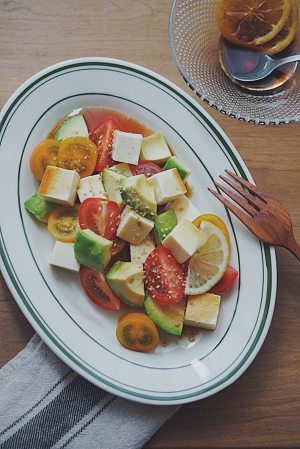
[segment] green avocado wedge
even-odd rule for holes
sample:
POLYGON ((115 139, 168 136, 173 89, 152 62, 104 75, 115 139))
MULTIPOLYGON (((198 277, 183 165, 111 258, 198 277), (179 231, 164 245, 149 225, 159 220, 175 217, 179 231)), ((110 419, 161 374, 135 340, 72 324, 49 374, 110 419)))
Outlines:
POLYGON ((55 134, 55 140, 63 140, 72 137, 82 137, 89 138, 89 133, 85 121, 82 115, 78 114, 69 118, 61 124, 55 134))
POLYGON ((180 163, 178 161, 176 157, 175 156, 171 156, 164 165, 163 170, 167 170, 175 168, 178 172, 182 180, 186 180, 185 179, 190 173, 191 172, 180 163))
POLYGON ((121 209, 125 208, 124 207, 124 203, 120 192, 120 186, 119 184, 122 179, 126 179, 126 176, 115 170, 107 168, 104 168, 103 172, 102 173, 102 179, 103 185, 107 195, 107 198, 112 201, 116 202, 121 209))
POLYGON ((86 266, 98 271, 102 272, 111 259, 111 255, 112 241, 106 239, 89 229, 79 230, 76 236, 76 240, 74 246, 74 251, 76 259, 79 263, 86 266))
POLYGON ((34 194, 29 198, 25 201, 24 205, 28 212, 30 212, 34 217, 40 221, 47 222, 47 218, 49 214, 57 205, 48 201, 42 196, 38 194, 34 194))
POLYGON ((144 302, 144 305, 146 312, 148 315, 158 327, 168 333, 179 336, 182 334, 185 311, 186 303, 185 299, 180 300, 180 302, 174 304, 170 304, 161 306, 156 304, 149 295, 147 295, 144 302))
POLYGON ((126 163, 120 163, 115 165, 109 168, 112 170, 116 172, 128 177, 128 176, 132 176, 132 173, 128 164, 126 163))
POLYGON ((177 220, 176 215, 173 209, 170 209, 156 216, 154 220, 154 234, 156 239, 159 244, 162 244, 163 241, 176 225, 177 224, 177 220))
POLYGON ((144 175, 137 175, 135 176, 127 177, 124 179, 120 180, 120 184, 121 194, 123 201, 140 215, 149 219, 153 221, 155 216, 157 212, 157 203, 154 188, 150 184, 147 179, 144 175))
POLYGON ((144 290, 144 273, 141 265, 137 263, 129 262, 117 261, 110 269, 107 274, 107 281, 110 287, 116 295, 128 305, 134 307, 143 308, 145 295, 144 290))

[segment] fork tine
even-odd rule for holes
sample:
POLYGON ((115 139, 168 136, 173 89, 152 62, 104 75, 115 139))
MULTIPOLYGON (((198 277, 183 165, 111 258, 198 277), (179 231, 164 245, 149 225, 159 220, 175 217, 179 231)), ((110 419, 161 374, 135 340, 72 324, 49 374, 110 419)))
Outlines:
POLYGON ((229 185, 242 196, 248 200, 253 205, 258 209, 256 210, 261 210, 263 205, 266 204, 252 194, 249 190, 242 187, 236 183, 225 177, 221 175, 220 174, 220 178, 229 185))
POLYGON ((269 196, 258 190, 256 186, 237 175, 229 170, 225 169, 226 174, 227 173, 238 182, 243 186, 245 187, 251 192, 255 194, 259 197, 265 202, 270 198, 269 196))
POLYGON ((257 210, 252 206, 245 200, 240 197, 224 186, 216 182, 214 182, 216 187, 217 187, 227 195, 237 204, 252 216, 256 215, 257 210))
POLYGON ((219 200, 224 204, 224 206, 228 208, 250 231, 252 231, 253 227, 253 222, 251 218, 228 200, 212 189, 208 188, 209 191, 219 200))

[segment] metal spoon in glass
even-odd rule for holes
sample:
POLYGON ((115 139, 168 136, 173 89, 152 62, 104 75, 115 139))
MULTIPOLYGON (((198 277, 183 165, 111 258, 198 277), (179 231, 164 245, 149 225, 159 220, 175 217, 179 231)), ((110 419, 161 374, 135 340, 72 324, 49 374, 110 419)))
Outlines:
POLYGON ((260 80, 266 77, 271 73, 277 68, 282 65, 298 61, 300 61, 300 55, 293 55, 278 59, 274 59, 266 54, 257 52, 257 56, 255 61, 255 65, 251 66, 251 68, 246 65, 237 68, 229 65, 227 67, 230 76, 234 79, 245 82, 252 82, 260 80))

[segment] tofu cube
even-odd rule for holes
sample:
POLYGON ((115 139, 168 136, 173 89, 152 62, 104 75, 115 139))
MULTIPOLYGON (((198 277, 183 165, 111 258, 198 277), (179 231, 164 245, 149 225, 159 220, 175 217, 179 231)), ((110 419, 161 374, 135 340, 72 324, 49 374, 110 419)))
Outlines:
POLYGON ((134 245, 130 244, 130 248, 131 262, 137 263, 141 265, 145 263, 146 259, 151 252, 155 249, 155 246, 153 240, 149 234, 142 242, 142 243, 138 245, 134 245))
POLYGON ((177 169, 170 169, 156 174, 148 178, 150 184, 154 187, 157 203, 159 205, 165 204, 174 200, 181 195, 186 193, 187 189, 180 176, 177 169))
POLYGON ((172 230, 163 241, 162 245, 170 250, 175 259, 181 264, 191 257, 196 251, 199 245, 200 237, 201 234, 199 229, 189 221, 184 219, 178 224, 172 230))
POLYGON ((129 133, 117 130, 115 130, 114 133, 112 149, 112 159, 116 161, 128 163, 132 164, 137 165, 139 160, 141 148, 143 137, 141 134, 129 133))
POLYGON ((121 220, 119 226, 117 230, 117 236, 125 240, 134 245, 138 245, 143 242, 143 241, 153 228, 154 226, 154 222, 144 217, 142 217, 135 212, 128 206, 126 206, 123 211, 121 215, 121 220))
POLYGON ((214 330, 216 327, 220 308, 221 298, 220 296, 214 294, 207 293, 199 295, 193 296, 188 296, 187 304, 184 322, 185 325, 193 326, 206 329, 214 330))
POLYGON ((153 162, 157 164, 164 164, 171 155, 171 153, 163 135, 158 132, 144 138, 143 137, 141 152, 140 159, 153 162))
POLYGON ((77 172, 73 170, 69 170, 53 166, 48 165, 46 169, 40 184, 39 188, 38 193, 51 202, 64 205, 74 205, 76 200, 77 190, 80 181, 80 177, 77 172))
POLYGON ((178 223, 184 219, 188 220, 192 222, 201 215, 200 214, 200 213, 194 205, 185 195, 180 195, 176 200, 172 202, 170 208, 174 210, 175 214, 176 214, 177 222, 178 223))
POLYGON ((66 269, 76 272, 79 272, 80 266, 75 257, 74 250, 74 243, 69 243, 58 241, 56 241, 54 245, 52 253, 49 259, 49 264, 66 269))
POLYGON ((86 177, 80 179, 79 187, 77 191, 78 196, 81 203, 82 202, 88 198, 101 198, 106 199, 106 196, 102 181, 99 174, 95 175, 94 175, 86 177))

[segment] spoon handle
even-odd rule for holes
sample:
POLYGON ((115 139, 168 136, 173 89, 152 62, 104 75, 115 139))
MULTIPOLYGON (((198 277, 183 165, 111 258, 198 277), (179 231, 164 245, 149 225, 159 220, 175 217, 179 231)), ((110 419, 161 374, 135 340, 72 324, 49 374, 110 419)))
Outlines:
POLYGON ((283 58, 276 60, 273 61, 276 63, 276 67, 277 66, 294 62, 300 61, 300 54, 296 54, 298 55, 293 55, 283 58))

